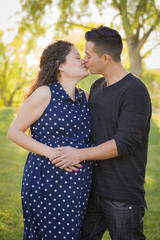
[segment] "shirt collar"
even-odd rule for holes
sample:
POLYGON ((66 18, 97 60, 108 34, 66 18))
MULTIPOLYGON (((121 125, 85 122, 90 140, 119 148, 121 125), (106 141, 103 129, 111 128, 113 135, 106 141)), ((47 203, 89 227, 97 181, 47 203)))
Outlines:
MULTIPOLYGON (((58 99, 63 101, 68 100, 72 100, 70 101, 74 102, 71 98, 66 92, 62 86, 59 82, 58 82, 54 84, 55 91, 55 95, 56 94, 58 95, 58 99)), ((75 88, 75 102, 78 102, 82 100, 82 90, 77 88, 75 88)))

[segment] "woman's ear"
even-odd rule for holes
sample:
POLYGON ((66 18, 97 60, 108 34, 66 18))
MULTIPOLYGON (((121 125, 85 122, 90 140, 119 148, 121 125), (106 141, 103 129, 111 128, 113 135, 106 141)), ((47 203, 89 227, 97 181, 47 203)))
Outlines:
POLYGON ((60 64, 58 68, 59 70, 59 71, 63 72, 64 70, 64 65, 62 64, 60 64))
POLYGON ((59 72, 60 71, 64 71, 64 67, 62 62, 61 65, 57 59, 56 63, 58 67, 59 72))

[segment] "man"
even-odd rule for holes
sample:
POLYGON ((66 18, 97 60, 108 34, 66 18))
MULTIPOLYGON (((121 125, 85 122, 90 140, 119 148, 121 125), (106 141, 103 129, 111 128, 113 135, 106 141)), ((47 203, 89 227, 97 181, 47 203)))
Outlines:
POLYGON ((86 40, 85 49, 86 54, 84 60, 87 66, 92 74, 101 74, 103 77, 95 81, 91 87, 89 99, 89 105, 92 122, 92 134, 91 139, 95 146, 94 148, 77 149, 66 147, 61 148, 61 156, 52 162, 57 166, 63 168, 68 166, 75 165, 85 160, 100 160, 93 168, 93 182, 90 199, 88 205, 84 221, 80 240, 101 240, 104 233, 107 228, 112 240, 141 240, 146 239, 143 233, 143 224, 144 208, 147 208, 144 196, 145 171, 147 159, 148 137, 150 128, 151 108, 150 98, 147 89, 140 79, 125 70, 121 63, 122 41, 118 32, 111 28, 101 26, 85 33, 86 40))

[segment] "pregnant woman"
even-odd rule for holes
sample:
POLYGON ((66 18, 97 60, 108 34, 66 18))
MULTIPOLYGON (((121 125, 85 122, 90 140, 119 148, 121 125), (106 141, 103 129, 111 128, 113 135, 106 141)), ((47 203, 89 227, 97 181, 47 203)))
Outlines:
POLYGON ((45 48, 40 59, 40 69, 35 80, 32 83, 24 97, 24 101, 22 106, 11 126, 8 132, 9 139, 30 152, 25 165, 22 186, 22 200, 24 223, 24 240, 51 240, 55 239, 60 240, 78 240, 82 223, 86 208, 90 191, 92 174, 92 167, 91 162, 82 162, 82 165, 77 165, 70 168, 61 169, 52 164, 51 159, 59 155, 59 146, 72 146, 78 148, 83 148, 92 146, 89 142, 91 129, 90 116, 86 98, 87 93, 80 89, 76 88, 77 83, 82 79, 89 75, 87 69, 78 51, 72 43, 65 41, 58 40, 45 48), (25 133, 28 128, 30 128, 31 136, 25 133))

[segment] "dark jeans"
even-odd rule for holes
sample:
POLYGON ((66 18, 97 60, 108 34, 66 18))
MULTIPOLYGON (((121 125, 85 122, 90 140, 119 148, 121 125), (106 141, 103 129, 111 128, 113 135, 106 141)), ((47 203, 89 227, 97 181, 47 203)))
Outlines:
POLYGON ((143 233, 143 223, 144 209, 142 206, 114 201, 111 201, 97 196, 91 195, 89 201, 87 208, 86 214, 84 219, 83 224, 81 235, 79 240, 101 240, 104 233, 108 228, 108 230, 112 240, 145 240, 146 238, 143 233))

